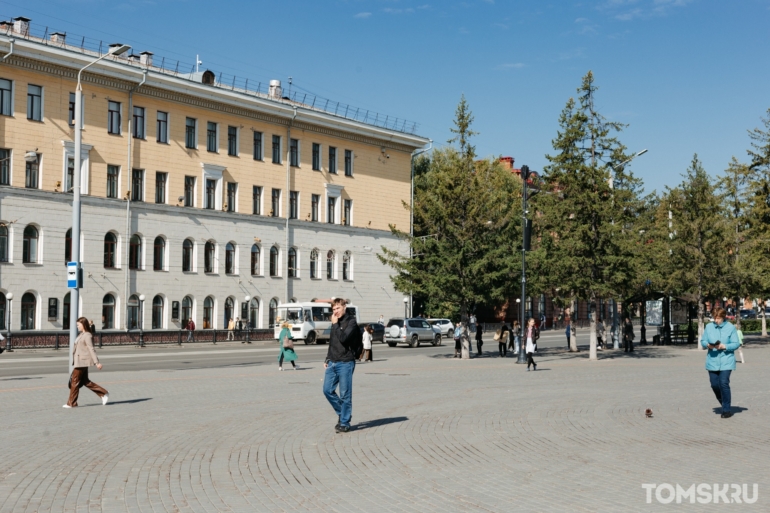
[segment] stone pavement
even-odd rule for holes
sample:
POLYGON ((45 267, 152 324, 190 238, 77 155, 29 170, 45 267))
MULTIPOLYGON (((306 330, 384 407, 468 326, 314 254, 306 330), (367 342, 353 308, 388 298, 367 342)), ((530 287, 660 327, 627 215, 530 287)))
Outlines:
POLYGON ((66 375, 9 377, 0 381, 2 432, 0 439, 0 512, 170 512, 330 511, 335 512, 515 511, 598 512, 686 510, 691 511, 770 511, 769 345, 749 345, 744 351, 748 361, 733 374, 734 418, 721 420, 704 368, 704 353, 677 347, 641 347, 630 357, 618 351, 606 351, 599 362, 587 362, 585 353, 573 355, 552 348, 539 358, 538 372, 528 372, 511 359, 485 358, 462 361, 452 359, 449 346, 430 354, 375 347, 376 362, 359 365, 355 372, 353 431, 343 435, 333 433, 336 418, 321 392, 323 363, 302 361, 302 370, 277 372, 275 363, 204 369, 100 373, 93 369, 90 376, 110 391, 112 403, 104 408, 92 392, 82 389, 79 409, 64 410, 66 375), (752 504, 676 504, 647 503, 643 483, 680 485, 749 484, 758 483, 758 500, 752 504), (653 419, 644 418, 645 408, 653 409, 653 419))

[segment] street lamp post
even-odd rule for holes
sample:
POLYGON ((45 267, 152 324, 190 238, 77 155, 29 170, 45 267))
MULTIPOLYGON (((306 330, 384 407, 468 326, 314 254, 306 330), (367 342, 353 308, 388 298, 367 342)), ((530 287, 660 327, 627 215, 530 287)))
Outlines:
POLYGON ((404 318, 407 319, 408 317, 408 309, 409 299, 410 298, 406 297, 403 299, 404 305, 404 318))
MULTIPOLYGON (((81 76, 84 70, 111 55, 116 56, 126 52, 131 46, 120 44, 112 44, 107 53, 94 60, 79 70, 77 77, 77 83, 75 97, 75 109, 74 116, 75 132, 73 182, 72 184, 73 194, 71 258, 73 262, 78 262, 78 269, 80 265, 81 207, 80 192, 81 176, 82 120, 82 95, 81 76)), ((71 368, 75 342, 78 336, 77 325, 77 320, 79 316, 79 295, 80 280, 78 271, 78 280, 77 287, 71 289, 70 316, 70 327, 69 360, 71 368)))
POLYGON ((8 302, 8 313, 6 339, 6 351, 13 352, 12 348, 11 337, 12 310, 13 292, 9 292, 5 295, 8 302))
POLYGON ((143 327, 144 311, 143 306, 144 308, 145 295, 141 294, 139 297, 139 327, 140 331, 139 342, 140 347, 145 347, 144 340, 143 327))
POLYGON ((246 317, 246 342, 250 344, 251 343, 250 338, 251 321, 250 310, 250 302, 251 298, 248 294, 244 297, 246 304, 247 308, 246 309, 247 316, 246 317))
MULTIPOLYGON (((431 138, 428 148, 415 150, 411 155, 410 166, 410 178, 411 176, 410 188, 410 262, 413 256, 413 251, 412 240, 414 236, 414 163, 415 157, 432 149, 433 143, 431 138)), ((412 307, 413 299, 413 292, 410 290, 409 301, 410 308, 412 307)))
POLYGON ((525 330, 527 325, 526 312, 526 251, 529 250, 529 239, 531 227, 531 220, 528 219, 528 182, 530 175, 530 171, 527 165, 521 167, 522 189, 522 225, 523 229, 522 236, 522 265, 520 309, 521 321, 521 338, 517 363, 522 364, 526 363, 525 348, 525 330))

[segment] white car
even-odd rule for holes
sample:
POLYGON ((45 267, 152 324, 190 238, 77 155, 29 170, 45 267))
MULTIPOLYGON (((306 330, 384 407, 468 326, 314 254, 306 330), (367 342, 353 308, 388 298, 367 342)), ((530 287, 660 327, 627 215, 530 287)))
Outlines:
POLYGON ((449 319, 441 319, 436 318, 432 319, 427 319, 428 323, 435 327, 439 329, 443 336, 445 336, 449 338, 453 338, 455 326, 449 319))

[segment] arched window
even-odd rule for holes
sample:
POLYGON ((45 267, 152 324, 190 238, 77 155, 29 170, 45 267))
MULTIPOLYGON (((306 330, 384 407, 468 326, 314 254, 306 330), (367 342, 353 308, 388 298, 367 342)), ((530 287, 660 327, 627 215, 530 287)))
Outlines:
POLYGON ((192 317, 193 313, 193 299, 189 296, 184 296, 182 303, 182 326, 186 326, 188 322, 192 317))
POLYGON ((153 268, 154 270, 158 271, 163 270, 164 266, 165 258, 165 247, 166 243, 163 237, 157 236, 154 241, 153 268))
POLYGON ((289 249, 288 256, 288 277, 297 277, 297 250, 293 247, 289 249))
POLYGON ((212 241, 207 241, 204 248, 204 271, 207 273, 211 273, 215 272, 215 243, 212 241))
POLYGON ((259 306, 260 306, 258 298, 252 298, 250 302, 249 309, 249 326, 253 329, 258 328, 259 322, 259 306))
POLYGON ((139 329, 139 300, 138 295, 135 294, 130 296, 128 301, 127 316, 127 329, 139 329))
POLYGON ((106 294, 103 299, 102 316, 102 329, 115 329, 115 305, 116 304, 115 297, 111 294, 106 294))
POLYGON ((251 271, 251 275, 257 276, 260 275, 260 247, 256 244, 254 244, 251 249, 251 265, 250 263, 251 271))
POLYGON ((351 266, 352 260, 350 251, 346 251, 343 253, 342 270, 343 276, 343 280, 352 280, 352 268, 351 266))
POLYGON ((9 255, 8 234, 8 229, 6 225, 0 225, 0 262, 8 262, 9 255))
POLYGON ((117 237, 113 232, 109 232, 105 235, 104 242, 104 267, 108 269, 116 268, 117 244, 117 237))
POLYGON ((224 328, 227 328, 230 320, 234 318, 234 302, 233 298, 229 297, 225 300, 224 309, 224 328))
POLYGON ((4 293, 0 292, 0 330, 6 330, 6 316, 7 308, 6 297, 4 293))
POLYGON ((278 264, 279 252, 277 247, 273 246, 270 250, 269 275, 272 277, 278 276, 278 264))
POLYGON ((191 239, 185 239, 183 243, 182 264, 182 268, 183 272, 193 272, 193 255, 194 245, 191 239))
POLYGON ((269 307, 269 318, 268 320, 269 324, 268 328, 274 328, 276 324, 277 309, 278 305, 278 299, 274 298, 270 300, 269 307))
POLYGON ((327 252, 327 279, 331 280, 335 278, 334 272, 335 270, 335 253, 332 249, 327 252))
POLYGON ((164 300, 162 296, 157 295, 153 298, 152 309, 152 329, 163 329, 164 313, 164 300))
POLYGON ((318 249, 312 249, 310 257, 310 279, 318 279, 318 263, 319 253, 318 249))
POLYGON ((23 236, 23 263, 37 263, 38 259, 38 229, 31 225, 29 225, 24 229, 23 236))
POLYGON ((129 254, 129 269, 137 270, 141 268, 141 237, 135 233, 130 239, 129 254))
POLYGON ((21 330, 31 330, 35 329, 36 311, 36 299, 33 293, 27 292, 22 296, 21 303, 21 330))
POLYGON ((213 328, 214 303, 214 299, 210 296, 205 298, 204 302, 203 317, 203 329, 209 329, 213 328))
POLYGON ((64 297, 63 301, 62 318, 62 330, 68 330, 70 326, 70 318, 71 298, 71 294, 68 292, 64 297))
POLYGON ((65 235, 65 264, 71 260, 72 252, 72 229, 68 229, 65 235))
POLYGON ((234 243, 228 243, 226 246, 225 260, 226 268, 225 270, 226 274, 235 274, 235 265, 236 255, 235 257, 236 249, 234 243))

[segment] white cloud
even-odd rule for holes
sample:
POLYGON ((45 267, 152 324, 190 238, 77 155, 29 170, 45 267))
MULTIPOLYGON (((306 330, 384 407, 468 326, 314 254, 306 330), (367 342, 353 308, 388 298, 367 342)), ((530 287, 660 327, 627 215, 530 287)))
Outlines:
POLYGON ((360 12, 355 15, 354 18, 364 19, 368 18, 373 14, 370 12, 360 12))
POLYGON ((658 16, 667 16, 675 9, 684 7, 692 3, 694 0, 606 0, 597 6, 598 10, 606 12, 616 19, 622 21, 629 21, 641 18, 650 18, 658 16))

